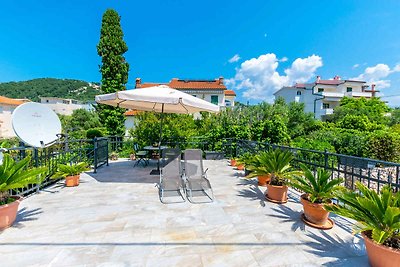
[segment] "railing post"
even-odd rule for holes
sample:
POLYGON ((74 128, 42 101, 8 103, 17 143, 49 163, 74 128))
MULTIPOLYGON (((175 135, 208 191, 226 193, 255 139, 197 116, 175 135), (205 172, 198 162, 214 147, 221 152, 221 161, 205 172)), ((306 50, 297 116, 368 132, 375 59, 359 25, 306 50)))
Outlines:
POLYGON ((328 168, 328 152, 326 148, 324 151, 324 162, 325 170, 329 169, 328 168))
POLYGON ((94 173, 97 173, 97 157, 98 159, 97 150, 98 145, 97 138, 96 136, 93 140, 94 146, 93 154, 94 160, 93 158, 94 162, 94 173))
POLYGON ((105 148, 106 146, 106 166, 109 166, 109 144, 108 146, 109 139, 107 138, 105 139, 106 143, 105 148))

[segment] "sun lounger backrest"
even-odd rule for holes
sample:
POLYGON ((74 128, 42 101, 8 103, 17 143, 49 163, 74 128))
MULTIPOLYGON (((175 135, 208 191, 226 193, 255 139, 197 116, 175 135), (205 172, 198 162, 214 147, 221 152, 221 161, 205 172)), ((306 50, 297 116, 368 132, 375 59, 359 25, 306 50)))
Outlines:
POLYGON ((188 178, 192 178, 201 177, 204 173, 203 168, 202 153, 203 155, 202 150, 198 149, 186 149, 184 153, 185 169, 185 173, 188 178))

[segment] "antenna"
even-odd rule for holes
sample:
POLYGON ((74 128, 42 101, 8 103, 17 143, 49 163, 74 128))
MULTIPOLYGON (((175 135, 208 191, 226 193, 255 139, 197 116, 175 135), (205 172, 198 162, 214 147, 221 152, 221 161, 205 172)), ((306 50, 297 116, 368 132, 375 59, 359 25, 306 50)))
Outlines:
POLYGON ((19 139, 26 144, 36 148, 43 148, 54 144, 59 138, 61 131, 61 123, 56 113, 45 105, 32 102, 28 102, 17 107, 12 114, 12 124, 14 131, 19 139))

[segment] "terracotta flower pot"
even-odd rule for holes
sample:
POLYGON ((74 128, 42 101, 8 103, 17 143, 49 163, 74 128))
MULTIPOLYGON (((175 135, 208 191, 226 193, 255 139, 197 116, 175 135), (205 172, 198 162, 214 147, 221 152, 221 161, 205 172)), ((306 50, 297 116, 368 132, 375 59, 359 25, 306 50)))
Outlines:
POLYGON ((244 170, 244 165, 243 164, 235 166, 237 167, 237 170, 244 170))
POLYGON ((18 211, 18 207, 22 199, 22 197, 11 197, 17 200, 14 201, 14 202, 0 206, 0 230, 3 230, 11 226, 14 222, 18 211))
POLYGON ((271 178, 270 175, 261 175, 257 176, 258 178, 258 185, 261 186, 267 186, 267 183, 269 183, 271 178))
POLYGON ((230 161, 230 165, 234 167, 235 165, 236 167, 237 161, 235 159, 231 159, 230 161))
POLYGON ((363 232, 362 234, 366 248, 367 253, 369 260, 370 265, 373 267, 383 267, 396 266, 400 266, 400 250, 393 249, 393 248, 378 244, 370 238, 363 232))
POLYGON ((80 174, 72 176, 67 176, 65 179, 65 184, 67 187, 71 187, 78 186, 79 184, 80 174))
POLYGON ((280 186, 272 185, 268 183, 268 184, 265 185, 267 186, 266 199, 272 202, 282 204, 282 203, 286 203, 288 198, 287 199, 287 194, 288 188, 286 185, 280 186))
POLYGON ((318 225, 322 226, 327 224, 329 213, 324 207, 324 204, 315 203, 311 203, 311 202, 307 200, 307 194, 303 194, 301 197, 301 202, 303 206, 304 214, 305 218, 310 222, 316 225, 318 225))

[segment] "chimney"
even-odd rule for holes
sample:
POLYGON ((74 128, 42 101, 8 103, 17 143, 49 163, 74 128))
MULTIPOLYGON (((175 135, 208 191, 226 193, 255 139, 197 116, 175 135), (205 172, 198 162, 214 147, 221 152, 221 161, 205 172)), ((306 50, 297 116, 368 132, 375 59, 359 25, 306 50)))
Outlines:
POLYGON ((322 77, 318 76, 316 78, 316 83, 319 83, 321 78, 322 77))
POLYGON ((372 98, 373 97, 375 97, 376 92, 375 88, 376 84, 372 84, 371 87, 372 98))
POLYGON ((141 78, 136 78, 135 83, 135 88, 139 88, 141 83, 141 78))
POLYGON ((218 83, 219 85, 223 85, 223 81, 224 79, 221 75, 218 79, 218 83))
POLYGON ((341 79, 340 76, 336 75, 334 78, 334 80, 340 80, 341 79))

